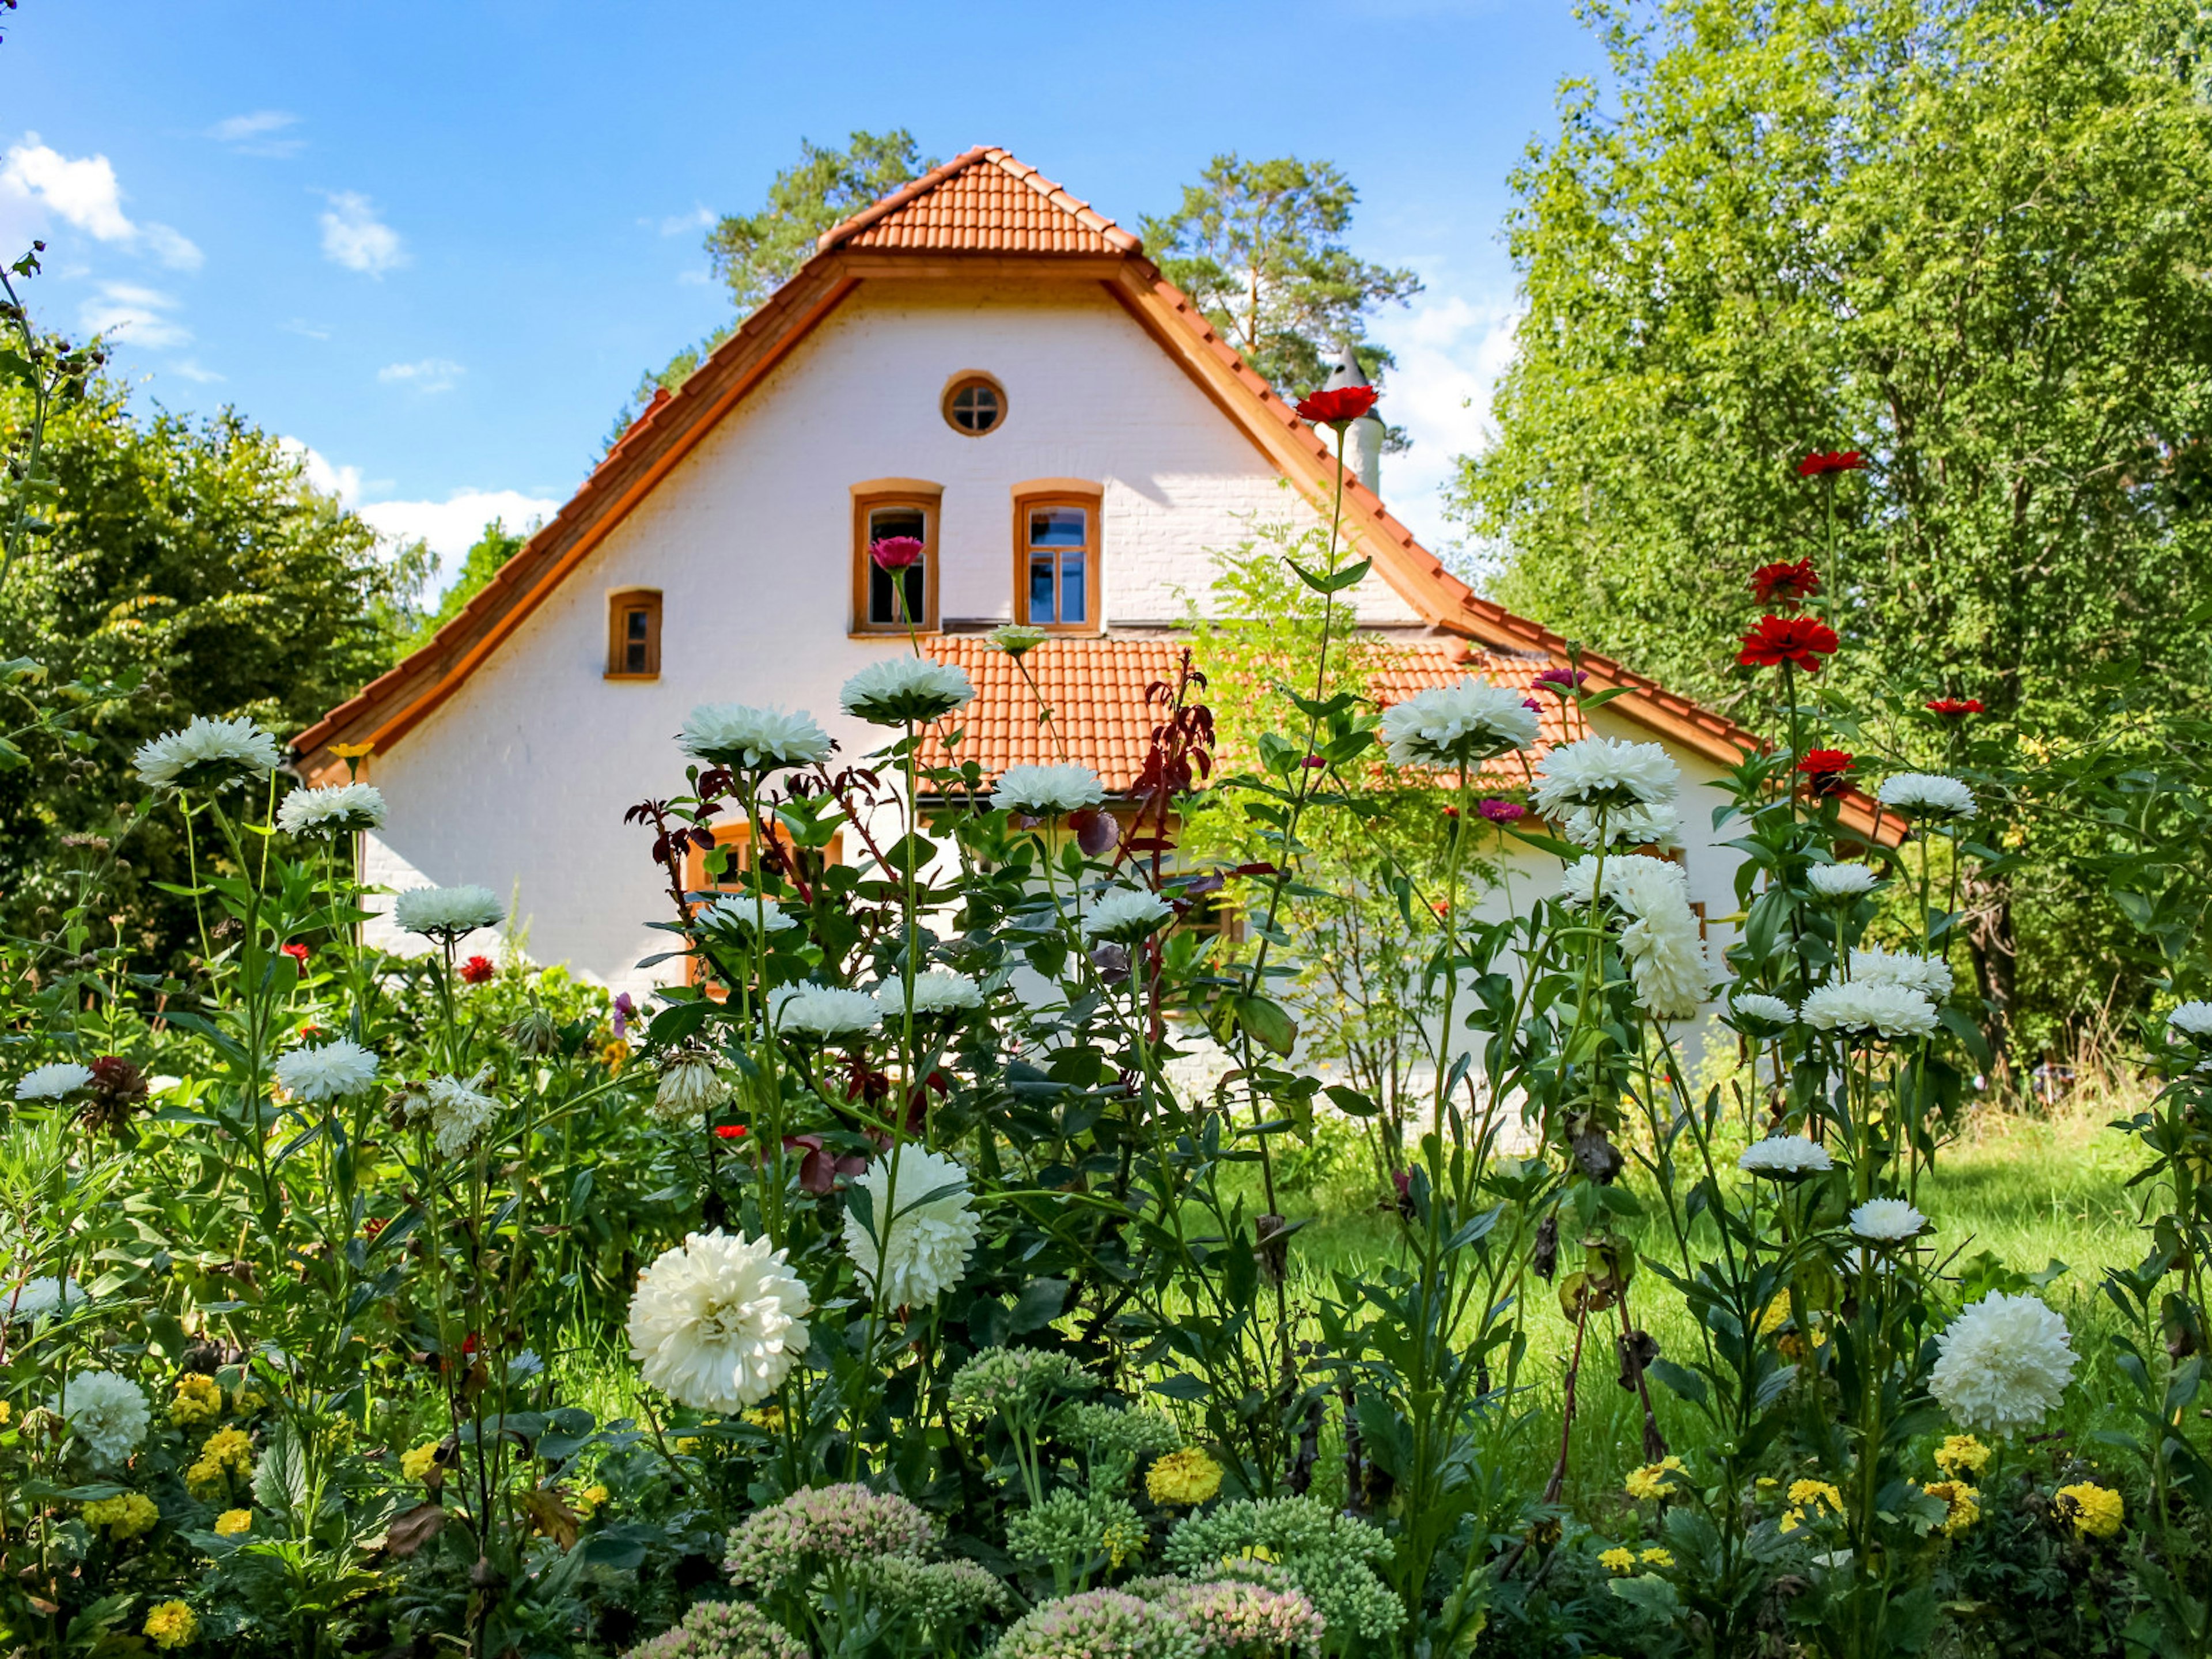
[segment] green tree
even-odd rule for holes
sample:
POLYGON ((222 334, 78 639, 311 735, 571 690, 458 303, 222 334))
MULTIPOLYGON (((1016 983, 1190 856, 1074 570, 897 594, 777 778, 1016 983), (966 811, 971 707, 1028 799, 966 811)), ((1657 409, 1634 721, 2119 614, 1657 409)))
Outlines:
MULTIPOLYGON (((1594 10, 1612 60, 1611 94, 1568 82, 1558 131, 1517 169, 1509 235, 1528 307, 1516 359, 1498 388, 1495 445, 1462 464, 1456 506, 1471 529, 1508 545, 1498 598, 1707 697, 1730 696, 1731 629, 1753 619, 1745 576, 1767 560, 1818 556, 1845 647, 1823 680, 1863 694, 1885 680, 1979 697, 2011 728, 2063 737, 2094 720, 2086 687, 2148 675, 2201 699, 2212 586, 2212 111, 2191 87, 2172 12, 2160 0, 1895 0, 1856 8, 1819 0, 1609 0, 1594 10), (1802 480, 1795 465, 1809 450, 1862 449, 1869 465, 1830 486, 1802 480)), ((1969 895, 1975 959, 2001 1024, 2014 994, 2013 893, 2002 879, 1969 895)))
POLYGON ((1363 262, 1345 244, 1358 193, 1334 164, 1287 157, 1249 162, 1232 152, 1215 156, 1171 215, 1142 220, 1142 237, 1164 273, 1189 295, 1218 331, 1260 374, 1293 396, 1322 385, 1330 360, 1348 342, 1376 380, 1395 362, 1387 349, 1366 337, 1369 314, 1379 305, 1404 302, 1423 289, 1413 271, 1363 262))
POLYGON ((528 542, 528 532, 508 532, 501 518, 494 518, 464 555, 459 569, 433 611, 428 614, 398 648, 402 656, 428 643, 441 628, 455 617, 471 598, 483 590, 500 570, 528 542))

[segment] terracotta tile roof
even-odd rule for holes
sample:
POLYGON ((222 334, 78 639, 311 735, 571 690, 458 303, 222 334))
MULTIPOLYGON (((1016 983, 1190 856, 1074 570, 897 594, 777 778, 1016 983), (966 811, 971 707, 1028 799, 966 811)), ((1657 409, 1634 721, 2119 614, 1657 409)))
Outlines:
MULTIPOLYGON (((955 635, 927 642, 923 648, 936 659, 963 667, 977 690, 973 703, 925 739, 922 763, 933 766, 974 759, 992 778, 1014 764, 1069 761, 1097 769, 1109 793, 1127 792, 1141 769, 1160 711, 1146 701, 1148 686, 1172 682, 1184 641, 1170 638, 1130 640, 1062 639, 1048 641, 1025 657, 1032 687, 1011 659, 979 635, 955 635), (1039 696, 1054 713, 1049 726, 1039 722, 1039 696), (945 731, 957 729, 962 739, 951 750, 942 741, 945 731)), ((1510 657, 1448 641, 1384 647, 1384 665, 1370 677, 1370 690, 1385 707, 1428 688, 1452 684, 1468 674, 1483 674, 1500 684, 1523 687, 1546 661, 1510 657)), ((1539 752, 1565 736, 1559 701, 1546 695, 1539 752)), ((1517 762, 1494 768, 1499 786, 1518 786, 1526 780, 1517 762)))
POLYGON ((1120 255, 1139 250, 1137 239, 1000 148, 979 146, 919 179, 824 234, 817 246, 823 253, 836 248, 925 252, 1120 255))

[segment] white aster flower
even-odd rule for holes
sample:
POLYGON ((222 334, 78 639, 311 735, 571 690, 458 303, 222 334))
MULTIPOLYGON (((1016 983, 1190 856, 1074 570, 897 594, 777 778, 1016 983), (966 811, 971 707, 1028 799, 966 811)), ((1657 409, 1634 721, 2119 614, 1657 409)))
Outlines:
POLYGON ((1428 689, 1384 710, 1379 728, 1389 760, 1397 764, 1462 767, 1534 744, 1539 733, 1539 714, 1526 705, 1526 696, 1478 677, 1468 677, 1450 686, 1428 689))
MULTIPOLYGON (((978 982, 967 975, 939 968, 927 969, 913 982, 913 1010, 917 1015, 943 1013, 981 1007, 984 999, 978 982)), ((885 1023, 902 1019, 906 1010, 906 981, 895 978, 881 984, 874 993, 875 1001, 885 1023)))
POLYGON ((378 1073, 379 1060, 374 1054, 349 1038, 339 1038, 319 1046, 297 1048, 277 1058, 273 1069, 276 1083, 289 1096, 310 1103, 326 1103, 363 1091, 373 1085, 378 1073))
POLYGON ((1948 1000, 1954 988, 1954 976, 1949 964, 1942 959, 1907 952, 1892 952, 1877 946, 1852 949, 1850 958, 1850 976, 1854 982, 1893 984, 1919 992, 1938 1004, 1948 1000))
POLYGON ((505 907, 493 891, 479 885, 464 884, 447 887, 428 887, 408 890, 396 896, 392 914, 395 924, 404 931, 449 942, 477 929, 494 927, 505 918, 505 907))
POLYGON ((1976 799, 1970 787, 1960 780, 1942 775, 1905 773, 1894 775, 1884 780, 1877 792, 1877 799, 1885 806, 1914 817, 1945 822, 1971 818, 1977 813, 1976 799))
MULTIPOLYGON (((1620 941, 1638 1004, 1657 1019, 1694 1018, 1717 980, 1688 898, 1686 876, 1678 865, 1644 854, 1625 854, 1603 860, 1604 896, 1624 914, 1620 941)), ((1593 856, 1581 859, 1565 873, 1561 895, 1585 905, 1591 903, 1600 860, 1593 856)))
POLYGON ((18 1081, 14 1096, 19 1101, 58 1099, 91 1082, 93 1074, 89 1068, 74 1061, 55 1061, 35 1068, 18 1081))
POLYGON ((1554 747, 1544 758, 1531 799, 1540 813, 1557 820, 1577 807, 1617 809, 1669 804, 1675 796, 1680 775, 1679 768, 1660 744, 1595 737, 1554 747))
POLYGON ((1607 848, 1656 847, 1668 852, 1680 848, 1680 814, 1674 805, 1663 804, 1651 806, 1619 808, 1602 811, 1589 807, 1577 807, 1562 820, 1559 826, 1565 839, 1581 847, 1595 849, 1602 841, 1607 848))
POLYGON ((808 983, 779 988, 770 994, 769 1007, 772 1024, 787 1033, 803 1033, 823 1038, 855 1035, 876 1028, 881 1013, 874 999, 865 992, 808 983))
POLYGON ((129 1379, 112 1372, 99 1370, 81 1373, 68 1378, 63 1398, 51 1403, 64 1417, 71 1431, 96 1462, 107 1466, 120 1465, 142 1443, 150 1421, 150 1407, 142 1389, 129 1379))
POLYGON ((2036 1297, 1996 1292, 1968 1307, 1936 1339, 1939 1355, 1929 1376, 1929 1387, 1936 1399, 1963 1427, 1999 1434, 2036 1428, 2059 1403, 2076 1364, 2064 1320, 2036 1297))
POLYGON ((1739 1169, 1755 1174, 1778 1176, 1824 1172, 1833 1169, 1832 1160, 1824 1147, 1802 1134, 1771 1135, 1753 1144, 1739 1158, 1739 1169))
POLYGON ((1868 866, 1854 863, 1814 865, 1808 872, 1808 883, 1818 895, 1829 898, 1842 898, 1859 896, 1872 891, 1878 884, 1878 878, 1868 866))
POLYGON ((783 767, 801 767, 825 761, 831 754, 831 740, 809 714, 731 703, 702 705, 691 710, 678 738, 683 751, 696 758, 737 771, 767 771, 783 767))
POLYGON ((732 1098, 732 1091, 708 1060, 694 1055, 678 1057, 662 1070, 653 1104, 653 1114, 663 1121, 678 1124, 694 1123, 732 1098))
POLYGON ((844 1243, 862 1277, 878 1288, 887 1304, 894 1307, 925 1305, 958 1284, 964 1273, 981 1226, 967 1188, 968 1171, 956 1161, 909 1143, 897 1151, 896 1189, 892 1188, 891 1154, 878 1156, 854 1184, 868 1194, 872 1217, 864 1226, 848 1196, 843 1225, 844 1243))
POLYGON ((2212 1037, 2212 1001, 2193 1000, 2181 1003, 2168 1014, 2166 1023, 2171 1030, 2190 1040, 2201 1042, 2212 1037))
POLYGON ((1893 1198, 1870 1200, 1851 1210, 1849 1218, 1850 1229, 1855 1236, 1875 1243, 1899 1243, 1919 1236, 1928 1226, 1927 1218, 1908 1201, 1893 1198))
POLYGON ((908 655, 884 658, 870 664, 846 681, 841 691, 841 707, 848 714, 874 724, 891 726, 935 720, 967 704, 974 696, 974 688, 966 672, 956 665, 908 655))
POLYGON ((750 931, 757 927, 763 935, 780 933, 799 926, 798 919, 786 912, 773 900, 743 895, 725 895, 699 910, 696 919, 701 927, 723 931, 750 931))
POLYGON ((1769 994, 1753 992, 1738 992, 1732 1000, 1732 1010, 1740 1024, 1778 1030, 1796 1023, 1797 1012, 1784 1000, 1769 994))
POLYGON ((134 757, 139 780, 155 787, 220 789, 249 776, 266 777, 282 759, 276 738, 249 719, 213 720, 197 716, 180 731, 170 732, 142 744, 134 757))
POLYGON ((1131 942, 1143 938, 1172 919, 1175 910, 1168 901, 1148 890, 1119 886, 1108 889, 1095 899, 1082 920, 1081 929, 1085 937, 1131 942))
POLYGON ((481 1072, 467 1085, 450 1076, 432 1077, 419 1093, 409 1096, 408 1115, 428 1115, 434 1147, 441 1157, 453 1158, 470 1150, 501 1109, 496 1098, 480 1093, 475 1085, 485 1080, 488 1074, 481 1072))
POLYGON ((1861 1038, 1875 1036, 1892 1040, 1924 1036, 1933 1032, 1938 1024, 1936 1008, 1923 994, 1900 985, 1851 981, 1825 983, 1807 995, 1799 1018, 1816 1030, 1837 1031, 1861 1038))
POLYGON ((1073 764, 1022 764, 1009 767, 999 778, 991 802, 994 808, 1036 818, 1054 817, 1100 806, 1105 797, 1100 776, 1091 768, 1073 764))
POLYGON ((285 797, 278 810, 277 824, 282 830, 293 836, 342 833, 381 827, 386 819, 386 805, 380 790, 369 784, 351 782, 339 785, 296 790, 285 797))
POLYGON ((89 1301, 88 1295, 73 1278, 42 1276, 27 1279, 18 1288, 0 1291, 0 1320, 37 1320, 89 1301))
POLYGON ((768 1240, 716 1231, 689 1234, 683 1245, 666 1250, 641 1272, 628 1316, 628 1335, 644 1381, 688 1407, 730 1413, 757 1405, 776 1390, 811 1341, 805 1316, 812 1307, 806 1286, 787 1269, 784 1250, 771 1250, 768 1240))
POLYGON ((1043 629, 1025 624, 1008 623, 992 630, 986 637, 996 649, 1017 659, 1044 643, 1049 636, 1043 629))

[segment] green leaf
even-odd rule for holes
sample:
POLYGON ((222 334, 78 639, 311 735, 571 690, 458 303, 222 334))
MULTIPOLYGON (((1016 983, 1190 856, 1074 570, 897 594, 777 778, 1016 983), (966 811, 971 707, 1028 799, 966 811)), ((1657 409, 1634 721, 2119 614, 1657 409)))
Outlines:
POLYGON ((1282 1006, 1268 999, 1256 995, 1240 995, 1234 1000, 1236 1022, 1249 1036, 1279 1055, 1288 1057, 1295 1048, 1298 1034, 1297 1024, 1282 1006))

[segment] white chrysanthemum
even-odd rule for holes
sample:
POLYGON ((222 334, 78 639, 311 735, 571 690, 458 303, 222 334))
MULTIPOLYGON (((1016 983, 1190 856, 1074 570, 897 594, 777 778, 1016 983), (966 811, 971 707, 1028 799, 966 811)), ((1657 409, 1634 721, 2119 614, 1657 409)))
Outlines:
POLYGON ((1544 758, 1531 799, 1538 811, 1557 820, 1577 807, 1617 809, 1669 804, 1677 792, 1680 770, 1660 744, 1593 737, 1553 748, 1544 758))
POLYGON ((1025 624, 1008 623, 994 629, 986 637, 995 648, 1017 659, 1044 643, 1049 636, 1043 629, 1025 624))
POLYGON ((781 987, 770 993, 769 1007, 772 1024, 787 1033, 805 1033, 825 1038, 852 1035, 872 1030, 878 1024, 880 1012, 875 1000, 865 992, 811 984, 781 987))
POLYGON ((373 1053, 349 1039, 341 1037, 319 1046, 297 1048, 277 1058, 273 1068, 276 1083, 289 1095, 307 1102, 325 1103, 361 1092, 372 1085, 378 1073, 378 1059, 373 1053))
POLYGON ((1602 840, 1607 848, 1632 848, 1654 846, 1668 852, 1680 847, 1680 814, 1674 805, 1664 804, 1651 806, 1620 808, 1603 811, 1586 807, 1574 809, 1559 825, 1565 839, 1581 847, 1595 849, 1602 840))
POLYGON ((1923 994, 1899 985, 1852 981, 1824 984, 1808 994, 1799 1012, 1802 1022, 1817 1030, 1838 1031, 1857 1036, 1877 1036, 1892 1040, 1924 1036, 1933 1032, 1938 1024, 1936 1008, 1923 994))
POLYGON ((353 782, 347 784, 297 790, 285 797, 278 810, 277 826, 288 835, 343 833, 380 827, 385 821, 386 810, 382 793, 372 785, 353 782))
POLYGON ((63 1400, 53 1401, 53 1408, 64 1414, 71 1431, 97 1462, 112 1466, 122 1463, 142 1443, 150 1421, 150 1407, 140 1387, 125 1377, 108 1371, 88 1371, 68 1378, 63 1400))
POLYGON ((2199 1041, 2212 1037, 2212 1001, 2191 1000, 2179 1005, 2168 1014, 2166 1023, 2171 1030, 2189 1039, 2199 1041))
POLYGON ((872 1214, 870 1224, 863 1225, 848 1198, 842 1229, 845 1244, 862 1277, 878 1288, 890 1306, 916 1306, 931 1303, 943 1291, 957 1285, 964 1273, 981 1226, 967 1188, 968 1171, 956 1161, 910 1144, 899 1149, 896 1191, 891 1185, 890 1155, 878 1156, 854 1184, 868 1193, 872 1214), (959 1189, 932 1199, 929 1195, 951 1186, 959 1189))
POLYGON ((1080 925, 1085 937, 1129 942, 1143 938, 1172 919, 1175 911, 1170 902, 1148 890, 1127 887, 1113 887, 1098 896, 1091 903, 1080 925))
POLYGON ((1100 776, 1091 768, 1072 764, 1022 764, 1009 767, 999 778, 991 802, 994 808, 1038 818, 1057 817, 1099 806, 1105 798, 1100 776))
POLYGON ((1972 818, 1977 813, 1976 799, 1970 787, 1960 780, 1942 775, 1905 773, 1885 778, 1876 793, 1881 805, 1912 817, 1942 821, 1972 818))
POLYGON ((1943 959, 1907 952, 1892 952, 1879 947, 1854 948, 1850 957, 1850 977, 1855 982, 1893 984, 1917 991, 1939 1004, 1951 997, 1955 983, 1952 969, 1943 959))
MULTIPOLYGON (((913 1010, 918 1015, 955 1012, 981 1007, 984 999, 980 985, 971 976, 945 969, 930 969, 913 982, 913 1010)), ((906 981, 895 978, 879 985, 873 995, 885 1023, 902 1019, 906 1008, 906 981)))
POLYGON ((1752 992, 1738 992, 1732 1000, 1732 1011, 1740 1022, 1778 1029, 1794 1024, 1797 1018, 1796 1011, 1784 1000, 1769 994, 1752 992))
POLYGON ((492 890, 478 885, 463 884, 447 887, 423 887, 402 891, 395 898, 392 913, 394 923, 404 931, 441 939, 455 939, 477 929, 494 927, 505 918, 505 907, 492 890))
POLYGON ((139 780, 155 787, 221 788, 248 776, 267 776, 282 759, 276 739, 246 717, 218 720, 198 716, 183 729, 146 742, 136 753, 135 763, 139 780))
POLYGON ((469 1085, 447 1075, 430 1079, 419 1096, 411 1097, 411 1115, 428 1114, 435 1149, 441 1157, 453 1158, 469 1150, 501 1109, 498 1100, 478 1091, 473 1085, 484 1079, 482 1073, 469 1085))
POLYGON ((1478 677, 1468 677, 1450 686, 1428 689, 1384 710, 1379 728, 1389 760, 1400 765, 1463 766, 1534 744, 1540 726, 1537 712, 1526 706, 1526 696, 1478 677))
POLYGON ((30 1279, 11 1292, 0 1290, 0 1320, 36 1320, 89 1301, 88 1295, 74 1278, 43 1276, 30 1279))
POLYGON ((965 705, 974 697, 974 688, 967 673, 958 665, 908 655, 884 658, 870 664, 846 681, 841 691, 841 707, 849 714, 874 724, 889 726, 937 719, 965 705))
POLYGON ((1802 1134, 1778 1134, 1767 1137, 1753 1144, 1739 1158, 1739 1168, 1757 1175, 1798 1175, 1827 1171, 1833 1168, 1832 1158, 1824 1147, 1802 1134))
POLYGON ((58 1099, 91 1082, 93 1074, 89 1068, 73 1061, 55 1061, 35 1068, 18 1081, 14 1096, 19 1101, 58 1099))
POLYGON ((1838 898, 1859 896, 1871 891, 1878 884, 1878 878, 1872 869, 1861 863, 1814 865, 1808 872, 1808 883, 1816 893, 1825 897, 1838 898))
POLYGON ((708 1061, 696 1056, 684 1056, 667 1065, 661 1073, 653 1104, 653 1114, 665 1121, 679 1124, 695 1122, 732 1097, 731 1090, 708 1061))
POLYGON ((705 927, 724 931, 749 931, 757 927, 764 935, 780 933, 799 926, 798 919, 784 911, 775 901, 742 895, 725 895, 697 912, 697 922, 705 927))
MULTIPOLYGON (((1656 1018, 1678 1019, 1695 1017, 1717 978, 1699 935, 1698 919, 1688 901, 1686 876, 1678 865, 1642 854, 1609 857, 1603 861, 1604 896, 1626 915, 1620 939, 1638 1004, 1656 1018)), ((1600 860, 1593 856, 1581 859, 1565 873, 1561 895, 1582 904, 1590 904, 1600 860)))
POLYGON ((1850 1212, 1849 1222, 1853 1234, 1873 1243, 1904 1243, 1920 1235, 1928 1226, 1927 1218, 1910 1203, 1898 1198, 1873 1199, 1859 1205, 1850 1212))
POLYGON ((757 1405, 777 1389, 811 1341, 805 1317, 812 1306, 806 1286, 787 1269, 784 1250, 771 1250, 768 1240, 716 1231, 689 1234, 683 1245, 665 1251, 641 1272, 628 1316, 628 1335, 644 1381, 688 1407, 729 1413, 757 1405))
POLYGON ((1938 1358, 1929 1377, 1931 1394, 1958 1423, 1970 1429, 1999 1434, 2035 1428, 2058 1406, 2076 1364, 2064 1320, 2035 1297, 1996 1292, 1968 1307, 1937 1337, 1938 1358))
POLYGON ((781 767, 813 765, 827 759, 832 751, 830 739, 809 714, 731 703, 702 705, 691 710, 678 738, 683 750, 692 757, 738 771, 765 771, 781 767))

